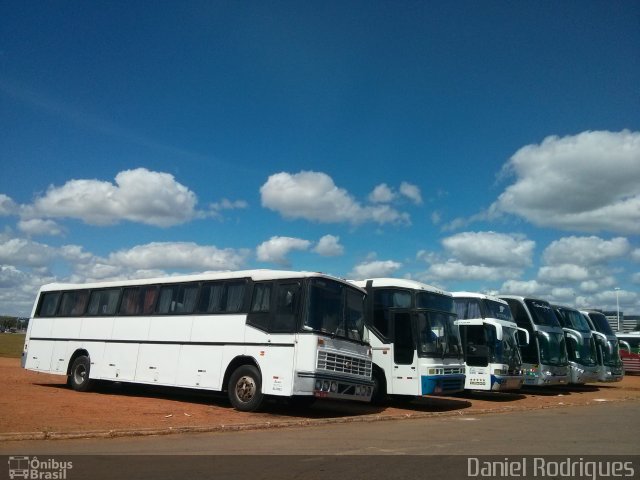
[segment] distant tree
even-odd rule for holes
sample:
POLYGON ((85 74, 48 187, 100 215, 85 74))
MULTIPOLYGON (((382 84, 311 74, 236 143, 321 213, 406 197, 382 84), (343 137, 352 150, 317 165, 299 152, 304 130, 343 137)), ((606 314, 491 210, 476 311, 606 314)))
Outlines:
POLYGON ((18 324, 17 319, 16 317, 6 316, 0 316, 0 325, 5 329, 13 328, 17 328, 18 324))

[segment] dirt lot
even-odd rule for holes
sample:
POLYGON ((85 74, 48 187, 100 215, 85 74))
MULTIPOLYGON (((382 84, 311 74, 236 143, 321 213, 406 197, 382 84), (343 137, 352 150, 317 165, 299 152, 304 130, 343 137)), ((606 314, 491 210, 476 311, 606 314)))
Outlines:
POLYGON ((20 368, 18 359, 0 358, 0 438, 7 439, 18 438, 14 432, 38 432, 32 438, 63 438, 76 431, 82 437, 89 431, 95 435, 111 436, 128 435, 133 431, 144 433, 168 433, 172 431, 244 428, 263 428, 312 423, 380 420, 387 418, 406 418, 436 415, 465 415, 496 411, 515 412, 530 409, 564 407, 607 401, 640 400, 640 376, 628 376, 621 382, 613 384, 597 384, 580 387, 564 387, 529 390, 514 394, 494 393, 475 393, 452 397, 427 398, 410 401, 394 401, 383 407, 375 407, 367 404, 319 401, 311 408, 294 408, 281 401, 269 402, 259 413, 244 413, 233 410, 223 395, 198 391, 118 384, 100 384, 94 391, 86 393, 75 392, 66 387, 66 377, 26 371, 20 368))

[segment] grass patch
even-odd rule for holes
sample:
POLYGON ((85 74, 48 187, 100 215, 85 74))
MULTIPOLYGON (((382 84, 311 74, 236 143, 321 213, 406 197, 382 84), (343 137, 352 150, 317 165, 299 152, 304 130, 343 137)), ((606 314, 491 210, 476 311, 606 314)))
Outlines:
POLYGON ((0 357, 19 358, 21 357, 22 352, 25 339, 25 334, 16 334, 0 333, 0 357))

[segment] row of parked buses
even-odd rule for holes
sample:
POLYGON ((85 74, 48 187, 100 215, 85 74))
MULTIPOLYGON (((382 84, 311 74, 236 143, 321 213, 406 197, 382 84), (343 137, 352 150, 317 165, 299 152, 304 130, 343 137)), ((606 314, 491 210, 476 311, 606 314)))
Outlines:
POLYGON ((143 280, 81 284, 51 284, 41 287, 32 311, 22 356, 23 368, 67 376, 71 388, 86 392, 95 381, 131 382, 226 392, 232 405, 242 411, 258 410, 266 396, 285 397, 294 403, 306 404, 318 398, 378 401, 389 395, 420 396, 458 393, 463 390, 514 390, 522 386, 621 380, 623 372, 616 339, 601 313, 553 306, 544 301, 513 296, 496 297, 464 292, 449 293, 416 281, 386 278, 350 281, 319 273, 266 270, 255 270, 143 280))

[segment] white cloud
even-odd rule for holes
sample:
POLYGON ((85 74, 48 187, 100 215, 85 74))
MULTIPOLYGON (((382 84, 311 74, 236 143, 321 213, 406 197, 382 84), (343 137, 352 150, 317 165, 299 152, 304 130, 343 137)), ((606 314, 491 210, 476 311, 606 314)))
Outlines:
POLYGON ((48 265, 56 255, 55 249, 47 245, 22 238, 10 238, 8 235, 0 234, 0 264, 18 266, 42 267, 48 265))
POLYGON ((519 269, 502 266, 493 266, 474 264, 467 264, 454 260, 450 260, 442 263, 435 263, 431 265, 423 276, 425 280, 432 281, 437 280, 441 281, 486 280, 497 280, 522 275, 519 269))
POLYGON ((15 266, 5 265, 0 265, 0 314, 4 314, 22 316, 29 316, 32 310, 38 289, 42 285, 57 280, 47 273, 46 269, 33 268, 29 271, 16 268, 15 266))
POLYGON ((394 274, 399 269, 403 266, 401 263, 389 260, 384 261, 380 260, 374 260, 361 263, 355 266, 349 274, 350 277, 354 279, 361 279, 381 277, 388 277, 394 274))
MULTIPOLYGON (((386 183, 382 183, 374 188, 374 189, 368 196, 369 201, 373 203, 390 203, 398 198, 398 194, 390 187, 386 183)), ((409 183, 405 181, 403 181, 400 186, 399 191, 401 195, 411 200, 414 204, 419 205, 423 203, 421 192, 418 186, 409 183)))
POLYGON ((248 203, 243 200, 239 200, 233 201, 223 198, 220 202, 212 203, 210 204, 210 208, 216 211, 227 210, 239 209, 243 209, 248 208, 248 203))
POLYGON ((591 276, 591 275, 588 269, 584 267, 572 264, 559 264, 561 265, 546 266, 539 268, 538 277, 539 280, 553 284, 562 284, 587 281, 591 276))
POLYGON ((393 201, 397 196, 387 184, 383 183, 375 187, 373 191, 369 194, 368 198, 370 202, 375 203, 389 203, 393 201))
POLYGON ((562 263, 573 263, 579 265, 594 265, 604 263, 624 256, 629 252, 630 248, 629 242, 626 238, 620 237, 609 240, 605 240, 595 236, 585 237, 579 237, 571 236, 554 241, 546 248, 543 254, 543 259, 547 264, 562 263))
POLYGON ((249 207, 249 203, 243 200, 237 200, 233 201, 223 198, 221 201, 209 204, 209 212, 204 216, 210 216, 218 219, 222 219, 222 211, 245 209, 249 207))
POLYGON ((77 283, 106 280, 158 277, 180 273, 228 270, 235 270, 243 268, 251 252, 247 249, 219 249, 214 246, 205 246, 189 242, 152 243, 114 252, 105 257, 97 256, 78 245, 64 245, 60 247, 53 247, 22 238, 13 238, 6 234, 0 234, 0 309, 0 313, 26 315, 30 312, 37 290, 42 284, 58 281, 77 283), (49 269, 55 264, 69 272, 65 277, 57 278, 50 274, 49 269))
POLYGON ((345 190, 336 186, 331 177, 321 172, 304 171, 296 174, 282 172, 270 176, 265 184, 260 188, 262 205, 281 214, 284 218, 293 219, 304 219, 324 223, 349 223, 356 224, 371 221, 381 224, 406 224, 411 223, 408 214, 399 212, 387 205, 363 206, 358 202, 345 190))
POLYGON ((338 256, 343 255, 344 251, 344 247, 339 243, 340 237, 335 236, 331 235, 324 235, 318 242, 317 246, 312 250, 322 256, 338 256))
POLYGON ((554 304, 571 305, 575 303, 575 299, 576 297, 575 292, 572 288, 564 287, 558 287, 552 289, 549 296, 550 302, 554 304))
POLYGON ((53 236, 58 236, 63 235, 64 231, 57 223, 52 220, 34 219, 23 220, 18 221, 18 229, 24 233, 30 236, 46 235, 53 236))
POLYGON ((18 207, 12 199, 6 195, 0 193, 0 216, 5 216, 12 215, 17 213, 18 207))
POLYGON ((640 272, 638 272, 631 275, 631 281, 636 284, 640 284, 640 272))
POLYGON ((503 169, 503 177, 512 174, 516 177, 515 183, 509 186, 489 209, 492 214, 511 213, 519 216, 539 226, 552 227, 565 230, 595 231, 609 231, 625 233, 640 233, 640 132, 623 131, 619 132, 597 131, 587 131, 574 136, 559 137, 555 136, 548 137, 539 145, 527 145, 516 152, 503 169))
POLYGON ((189 221, 198 214, 195 210, 197 199, 195 194, 186 187, 175 180, 172 174, 150 171, 144 168, 119 172, 115 178, 115 184, 103 181, 82 179, 69 181, 61 187, 50 186, 45 195, 36 199, 33 205, 24 208, 23 212, 28 217, 61 217, 76 218, 93 225, 109 225, 125 220, 163 227, 171 226, 189 221))
POLYGON ((7 265, 0 265, 0 289, 5 288, 14 288, 24 284, 28 279, 28 275, 13 266, 7 265))
MULTIPOLYGON (((616 309, 616 290, 606 290, 591 295, 579 297, 578 302, 582 306, 587 307, 602 308, 612 310, 616 309)), ((626 307, 631 307, 635 310, 639 305, 640 296, 635 292, 624 290, 620 290, 618 293, 618 301, 621 312, 625 311, 626 307)))
POLYGON ((531 265, 535 242, 519 234, 504 234, 488 231, 490 232, 464 232, 443 239, 442 244, 455 258, 467 265, 478 265, 501 266, 512 268, 519 267, 526 267, 531 265))
POLYGON ((506 280, 503 284, 499 291, 500 294, 507 294, 527 296, 535 297, 543 295, 547 291, 547 287, 539 283, 535 280, 526 281, 510 280, 506 280))
POLYGON ((490 232, 463 232, 443 239, 442 243, 449 257, 445 260, 438 254, 422 251, 418 252, 417 258, 424 261, 430 265, 427 270, 419 275, 422 280, 428 282, 467 281, 471 280, 494 281, 502 279, 513 279, 521 276, 525 268, 531 266, 535 242, 527 239, 524 235, 516 234, 504 234, 488 231, 490 232))
POLYGON ((274 236, 269 239, 258 246, 256 250, 257 260, 264 262, 270 262, 285 266, 291 265, 286 257, 292 250, 306 250, 310 247, 311 242, 303 239, 288 237, 274 236))
POLYGON ((631 258, 635 261, 640 262, 640 248, 633 250, 633 252, 631 254, 631 258))
POLYGON ((419 205, 423 203, 421 192, 418 186, 411 184, 407 182, 402 182, 400 186, 400 193, 411 200, 417 205, 419 205))
POLYGON ((220 249, 214 246, 205 246, 190 242, 154 242, 144 245, 139 245, 127 250, 120 250, 109 255, 107 265, 114 265, 133 270, 169 270, 173 269, 202 271, 207 270, 234 270, 243 266, 249 253, 248 250, 220 249))

